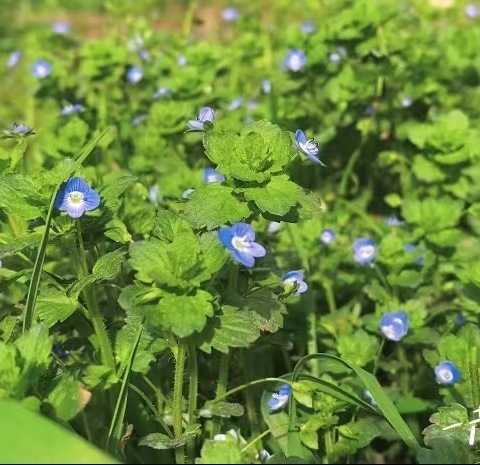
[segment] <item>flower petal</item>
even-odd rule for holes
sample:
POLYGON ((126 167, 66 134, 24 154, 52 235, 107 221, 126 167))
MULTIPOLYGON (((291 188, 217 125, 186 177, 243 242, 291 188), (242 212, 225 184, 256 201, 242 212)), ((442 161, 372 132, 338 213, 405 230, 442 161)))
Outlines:
POLYGON ((255 239, 255 233, 251 225, 246 223, 240 222, 241 223, 234 224, 232 227, 232 232, 233 236, 235 236, 243 238, 247 241, 254 241, 255 239))
POLYGON ((236 249, 232 248, 231 253, 234 259, 245 266, 250 268, 254 266, 255 262, 254 257, 247 252, 242 252, 236 249))
POLYGON ((187 123, 188 128, 193 131, 198 130, 202 131, 204 128, 204 124, 202 121, 194 120, 189 120, 187 123))
POLYGON ((93 189, 91 189, 85 194, 84 199, 84 206, 86 211, 95 210, 93 209, 99 208, 98 207, 100 203, 100 197, 98 193, 93 189))
POLYGON ((223 246, 229 250, 233 250, 232 242, 233 236, 232 228, 230 227, 222 227, 218 232, 218 236, 223 246))
POLYGON ((74 191, 84 193, 82 194, 86 194, 89 192, 90 188, 86 181, 83 178, 79 177, 74 177, 70 179, 69 179, 65 187, 65 193, 67 194, 74 191))
POLYGON ((264 257, 266 254, 266 249, 261 245, 255 242, 253 242, 249 245, 248 252, 249 254, 254 257, 264 257))
POLYGON ((78 218, 82 216, 85 212, 85 206, 83 202, 78 204, 76 204, 72 203, 67 200, 65 210, 70 217, 74 218, 78 218))
POLYGON ((298 129, 295 133, 295 138, 298 144, 305 144, 307 141, 305 133, 300 129, 298 129))
POLYGON ((209 121, 213 123, 215 119, 215 115, 213 109, 209 107, 202 107, 199 112, 198 119, 202 122, 209 121))

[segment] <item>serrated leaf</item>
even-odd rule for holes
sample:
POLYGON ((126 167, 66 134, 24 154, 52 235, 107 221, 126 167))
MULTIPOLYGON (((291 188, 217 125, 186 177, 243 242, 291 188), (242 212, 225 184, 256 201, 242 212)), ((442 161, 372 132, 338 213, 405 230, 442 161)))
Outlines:
POLYGON ((299 200, 299 187, 285 175, 273 176, 265 186, 249 188, 243 190, 246 199, 254 201, 258 208, 263 212, 268 212, 275 215, 280 216, 286 215, 292 207, 296 205, 299 200))
POLYGON ((13 175, 8 175, 0 176, 0 207, 6 210, 8 214, 17 216, 26 220, 35 219, 41 216, 41 211, 40 206, 43 202, 35 185, 27 178, 18 174, 13 175))
POLYGON ((57 418, 64 421, 68 421, 75 417, 83 408, 84 404, 82 401, 81 392, 82 384, 71 377, 63 377, 50 394, 47 399, 48 403, 52 405, 55 411, 55 414, 57 418))
POLYGON ((39 319, 45 322, 46 325, 50 328, 58 322, 63 321, 70 317, 78 307, 78 303, 76 299, 71 298, 65 294, 65 292, 57 289, 49 288, 41 291, 37 299, 36 306, 36 313, 39 319))
POLYGON ((226 418, 242 416, 245 411, 244 407, 238 403, 233 403, 222 401, 218 402, 207 402, 204 407, 210 411, 212 415, 226 418))
POLYGON ((121 197, 124 192, 132 186, 133 186, 138 179, 134 176, 121 176, 114 181, 109 184, 104 188, 100 191, 100 195, 104 204, 106 207, 114 210, 118 209, 122 202, 121 197))
POLYGON ((248 217, 251 213, 246 203, 240 201, 234 196, 231 188, 223 186, 218 183, 210 183, 196 190, 190 196, 184 213, 187 220, 191 223, 194 228, 200 229, 204 227, 208 229, 213 229, 219 226, 229 223, 235 223, 243 220, 248 217))
POLYGON ((150 321, 153 325, 162 327, 170 330, 178 337, 186 337, 196 332, 201 332, 207 321, 207 317, 213 316, 213 305, 212 307, 213 296, 207 292, 202 290, 196 290, 196 292, 189 295, 180 295, 165 293, 157 307, 157 311, 150 316, 150 321))
POLYGON ((150 447, 154 449, 160 450, 173 449, 186 445, 190 440, 196 437, 201 434, 201 425, 197 424, 195 425, 189 425, 181 436, 173 439, 166 435, 161 433, 153 433, 146 436, 141 439, 138 444, 141 446, 145 446, 150 447))
POLYGON ((358 366, 362 367, 374 360, 378 352, 378 338, 365 332, 365 331, 361 329, 349 334, 343 334, 338 337, 337 342, 337 349, 341 357, 347 361, 358 366))
POLYGON ((244 462, 239 448, 230 442, 206 440, 203 444, 201 451, 201 457, 196 459, 195 463, 200 464, 243 464, 244 462))

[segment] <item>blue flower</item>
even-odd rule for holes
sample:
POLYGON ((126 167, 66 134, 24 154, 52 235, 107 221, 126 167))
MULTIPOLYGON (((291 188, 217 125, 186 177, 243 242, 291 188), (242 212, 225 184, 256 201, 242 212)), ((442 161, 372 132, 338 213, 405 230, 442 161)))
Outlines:
MULTIPOLYGON (((412 244, 406 244, 404 247, 404 251, 408 252, 409 253, 413 253, 418 252, 418 247, 412 244)), ((415 264, 419 266, 422 266, 424 262, 425 258, 424 255, 420 255, 415 261, 415 264)))
POLYGON ((71 352, 62 348, 62 343, 60 342, 55 342, 52 347, 52 351, 58 358, 63 359, 61 360, 67 359, 71 352))
POLYGON ((265 248, 259 244, 255 242, 255 233, 251 225, 244 223, 238 223, 231 226, 223 227, 218 232, 219 238, 223 246, 228 249, 234 259, 247 267, 253 267, 255 262, 254 258, 266 256, 266 252, 265 248))
POLYGON ((476 4, 469 4, 465 7, 464 11, 465 15, 471 19, 473 19, 477 18, 480 14, 480 9, 478 5, 476 4))
POLYGON ((133 118, 131 121, 132 126, 136 126, 135 127, 141 124, 146 121, 149 117, 149 115, 145 113, 142 113, 133 118))
POLYGON ((311 21, 306 21, 301 24, 300 28, 303 33, 308 34, 315 32, 316 28, 315 24, 311 21))
POLYGON ((466 318, 461 311, 458 311, 456 315, 455 322, 456 325, 458 326, 462 326, 466 324, 467 323, 467 319, 466 318))
POLYGON ((4 137, 8 138, 13 137, 26 136, 35 134, 32 128, 24 124, 18 124, 14 123, 11 130, 4 130, 4 137))
POLYGON ((147 61, 150 59, 150 54, 148 50, 142 49, 144 50, 137 51, 138 55, 142 60, 147 61))
POLYGON ((298 271, 291 271, 287 273, 283 276, 283 284, 286 291, 288 291, 296 287, 295 296, 299 296, 304 293, 308 290, 308 284, 303 280, 304 276, 302 271, 296 270, 298 271))
POLYGON ((288 384, 282 384, 279 389, 277 393, 273 393, 267 404, 273 412, 282 408, 288 403, 291 392, 291 386, 288 384))
POLYGON ((329 57, 329 60, 334 63, 339 63, 337 62, 341 61, 342 57, 346 56, 347 52, 345 48, 346 47, 339 46, 341 47, 338 47, 336 52, 331 53, 329 57))
POLYGON ((311 139, 307 140, 304 132, 300 129, 298 129, 295 134, 295 142, 297 147, 299 151, 306 155, 313 163, 322 164, 320 165, 325 166, 317 156, 319 152, 319 148, 317 143, 316 143, 315 139, 311 139))
POLYGON ((271 81, 267 79, 263 79, 261 83, 262 90, 265 94, 269 94, 270 93, 272 88, 271 81))
POLYGON ((393 214, 394 215, 389 216, 387 220, 386 219, 386 224, 391 227, 396 227, 401 226, 405 223, 404 222, 400 220, 397 216, 393 214))
POLYGON ((160 194, 159 188, 157 184, 153 185, 149 188, 149 195, 148 193, 149 200, 152 205, 158 205, 160 194))
POLYGON ((377 252, 377 247, 376 243, 373 239, 367 238, 360 238, 355 240, 352 246, 354 253, 354 260, 361 265, 365 265, 371 263, 375 259, 377 252))
POLYGON ((226 7, 222 12, 222 17, 226 22, 230 22, 234 21, 238 19, 240 15, 237 9, 233 7, 226 7))
POLYGON ((263 449, 258 452, 258 460, 259 460, 261 464, 265 464, 271 457, 271 454, 265 449, 263 449))
POLYGON ((271 221, 267 227, 267 229, 266 231, 271 234, 273 234, 277 232, 281 229, 281 223, 279 222, 271 221))
POLYGON ((182 192, 181 199, 185 200, 189 198, 189 196, 196 190, 192 188, 189 188, 182 192))
POLYGON ((177 58, 177 64, 182 67, 186 65, 188 62, 188 58, 183 55, 179 55, 177 58))
POLYGON ((6 63, 6 66, 11 69, 15 67, 18 63, 22 55, 22 54, 20 51, 16 50, 14 51, 12 51, 9 56, 6 63))
POLYGON ((136 34, 135 36, 130 39, 127 40, 127 47, 131 50, 137 52, 141 50, 143 48, 144 44, 144 40, 140 34, 136 34))
POLYGON ((247 108, 250 110, 255 110, 258 106, 258 101, 256 100, 250 100, 247 105, 247 108))
POLYGON ((206 129, 205 124, 207 124, 207 128, 209 126, 213 126, 215 119, 215 114, 213 109, 209 107, 204 107, 200 109, 200 110, 196 120, 190 120, 186 123, 190 131, 202 131, 206 129))
POLYGON ((173 91, 172 90, 170 87, 159 87, 155 93, 153 94, 153 98, 156 99, 164 97, 171 95, 173 91))
POLYGON ((217 182, 221 183, 225 181, 225 177, 220 173, 218 173, 215 169, 211 167, 208 167, 204 169, 204 183, 208 183, 217 182))
POLYGON ((410 107, 413 103, 413 99, 409 96, 405 96, 403 97, 402 98, 401 103, 404 108, 406 108, 410 107))
POLYGON ((292 48, 287 54, 284 59, 283 63, 284 67, 293 72, 297 72, 301 70, 305 66, 307 58, 303 50, 292 48))
POLYGON ((135 84, 141 81, 143 77, 143 70, 141 67, 137 66, 132 66, 127 69, 126 74, 126 79, 131 83, 135 84))
POLYGON ((68 104, 64 106, 61 110, 59 114, 62 116, 66 116, 81 112, 84 108, 82 104, 78 103, 74 104, 68 104))
POLYGON ((52 66, 45 60, 41 59, 36 61, 35 61, 31 69, 32 75, 37 78, 39 79, 43 79, 49 76, 52 70, 52 66))
POLYGON ((437 382, 444 384, 452 384, 456 383, 461 380, 461 375, 459 370, 457 366, 453 362, 449 361, 443 361, 437 365, 434 369, 435 374, 437 382))
POLYGON ((52 31, 57 34, 66 34, 68 33, 70 29, 70 25, 68 22, 64 21, 57 21, 52 24, 52 31))
POLYGON ((322 231, 320 235, 320 240, 326 245, 330 244, 331 243, 335 240, 336 236, 336 234, 332 229, 328 229, 328 228, 322 231))
POLYGON ((229 103, 228 108, 228 109, 232 111, 237 109, 241 107, 242 106, 244 102, 244 98, 240 96, 234 99, 229 103))
POLYGON ((401 311, 389 312, 384 314, 381 319, 379 326, 381 331, 388 340, 396 341, 400 341, 407 333, 409 328, 409 321, 408 316, 405 312, 400 310, 401 311))
POLYGON ((80 177, 73 177, 67 181, 66 185, 58 192, 55 201, 55 207, 62 211, 66 211, 69 216, 73 218, 80 218, 85 212, 98 208, 100 201, 99 195, 95 190, 90 188, 86 181, 80 177))

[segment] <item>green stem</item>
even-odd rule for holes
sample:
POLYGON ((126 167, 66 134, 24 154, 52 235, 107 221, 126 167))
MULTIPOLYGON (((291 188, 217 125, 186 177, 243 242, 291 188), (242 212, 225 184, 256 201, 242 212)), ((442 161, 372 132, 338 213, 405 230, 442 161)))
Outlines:
MULTIPOLYGON (((258 436, 260 432, 258 428, 259 423, 258 418, 255 402, 254 392, 248 389, 245 393, 245 398, 246 408, 250 429, 250 435, 254 437, 258 436)), ((251 354, 246 351, 242 351, 243 367, 247 382, 251 379, 252 375, 253 368, 255 363, 251 354)), ((263 448, 261 443, 257 446, 259 450, 263 448)))
POLYGON ((375 359, 373 368, 372 373, 373 376, 377 376, 376 375, 378 369, 379 363, 382 353, 385 342, 385 338, 383 336, 375 359))
POLYGON ((337 310, 335 298, 333 290, 332 283, 329 281, 325 281, 322 283, 325 293, 325 295, 330 313, 332 314, 336 313, 337 310))
POLYGON ((333 444, 332 431, 329 430, 325 432, 324 437, 325 451, 325 455, 324 462, 322 463, 328 464, 330 463, 332 455, 333 455, 333 444))
MULTIPOLYGON (((190 426, 195 423, 195 413, 197 408, 198 386, 198 368, 196 346, 191 342, 188 347, 189 351, 189 357, 188 357, 190 377, 188 405, 188 425, 190 426)), ((195 457, 195 438, 192 438, 187 444, 187 463, 194 463, 195 457)))
MULTIPOLYGON (((112 349, 108 334, 93 289, 90 284, 85 286, 82 292, 86 302, 90 318, 96 334, 100 348, 101 360, 103 364, 111 368, 115 369, 115 363, 112 349)), ((77 219, 76 224, 77 224, 80 265, 79 272, 81 277, 85 277, 89 274, 82 234, 80 219, 77 219)))
MULTIPOLYGON (((258 441, 259 441, 272 432, 273 428, 272 429, 268 429, 257 436, 243 447, 241 451, 242 454, 246 452, 250 447, 258 441)), ((281 425, 279 426, 283 427, 286 425, 281 425)))
POLYGON ((478 368, 478 356, 477 347, 476 345, 470 348, 469 372, 471 397, 472 404, 474 408, 478 408, 480 404, 480 386, 478 368))
MULTIPOLYGON (((308 331, 307 348, 308 354, 318 353, 317 328, 317 318, 315 304, 315 292, 312 288, 306 297, 307 303, 307 325, 308 331)), ((316 377, 320 376, 320 361, 316 359, 312 360, 311 367, 312 375, 316 377)))
MULTIPOLYGON (((174 387, 173 390, 173 404, 172 408, 173 418, 173 424, 174 434, 176 439, 182 436, 183 430, 182 420, 183 412, 183 387, 185 367, 186 357, 186 344, 181 342, 177 346, 177 350, 175 364, 174 387)), ((184 464, 185 460, 184 447, 182 446, 175 449, 176 464, 184 464)))
POLYGON ((348 182, 356 163, 360 157, 362 150, 361 144, 353 153, 349 160, 347 165, 343 173, 340 184, 338 193, 340 197, 345 197, 348 185, 348 182))
MULTIPOLYGON (((222 353, 220 360, 219 373, 216 394, 215 401, 222 397, 226 395, 227 391, 228 375, 230 356, 227 352, 227 354, 222 353)), ((222 418, 218 416, 214 418, 212 430, 212 438, 220 432, 221 419, 222 418)))

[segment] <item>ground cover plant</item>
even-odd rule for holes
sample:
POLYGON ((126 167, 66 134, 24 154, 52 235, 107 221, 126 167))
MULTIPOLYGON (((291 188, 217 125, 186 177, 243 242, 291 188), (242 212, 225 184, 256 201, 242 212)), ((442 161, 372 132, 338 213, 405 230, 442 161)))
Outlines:
POLYGON ((480 5, 456 0, 369 0, 244 2, 152 2, 84 3, 82 10, 60 1, 5 2, 0 41, 3 80, 0 89, 0 261, 0 461, 7 463, 477 463, 480 415, 479 331, 480 295, 480 5), (105 23, 94 35, 78 17, 86 14, 105 23), (172 28, 161 21, 172 11, 172 28))

